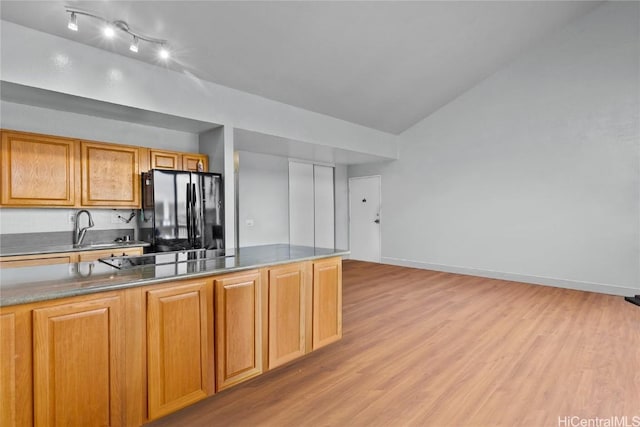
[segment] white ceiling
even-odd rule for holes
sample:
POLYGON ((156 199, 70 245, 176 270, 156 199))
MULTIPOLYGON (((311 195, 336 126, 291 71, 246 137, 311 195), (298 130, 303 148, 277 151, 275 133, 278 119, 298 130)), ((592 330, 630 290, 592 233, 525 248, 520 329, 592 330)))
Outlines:
POLYGON ((100 37, 94 21, 82 16, 78 18, 80 32, 68 31, 64 4, 94 12, 112 20, 123 19, 135 30, 152 36, 169 40, 173 56, 170 67, 216 83, 394 134, 402 132, 496 71, 515 57, 570 21, 598 6, 601 2, 565 1, 513 1, 335 2, 313 1, 288 2, 148 1, 0 1, 1 19, 153 63, 158 63, 142 43, 139 56, 129 52, 126 38, 108 44, 100 37))

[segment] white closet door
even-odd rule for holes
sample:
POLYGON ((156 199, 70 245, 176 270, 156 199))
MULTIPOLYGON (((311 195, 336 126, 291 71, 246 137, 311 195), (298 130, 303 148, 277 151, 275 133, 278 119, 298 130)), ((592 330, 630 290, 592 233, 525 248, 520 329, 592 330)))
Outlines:
POLYGON ((314 246, 314 169, 312 164, 305 163, 289 162, 289 240, 291 245, 314 246))
POLYGON ((335 222, 334 199, 334 168, 326 166, 314 165, 314 214, 315 246, 325 248, 335 248, 335 231, 334 226, 335 222))

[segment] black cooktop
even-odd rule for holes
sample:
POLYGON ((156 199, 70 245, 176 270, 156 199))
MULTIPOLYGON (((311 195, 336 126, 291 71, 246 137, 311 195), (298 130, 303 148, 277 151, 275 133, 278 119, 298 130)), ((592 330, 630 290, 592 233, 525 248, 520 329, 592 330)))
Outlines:
POLYGON ((228 254, 224 249, 209 250, 205 249, 195 249, 191 250, 171 252, 164 252, 148 254, 137 256, 123 256, 103 258, 98 260, 115 268, 122 269, 133 268, 146 265, 153 265, 172 264, 182 262, 196 261, 226 257, 231 257, 236 256, 232 253, 228 254))

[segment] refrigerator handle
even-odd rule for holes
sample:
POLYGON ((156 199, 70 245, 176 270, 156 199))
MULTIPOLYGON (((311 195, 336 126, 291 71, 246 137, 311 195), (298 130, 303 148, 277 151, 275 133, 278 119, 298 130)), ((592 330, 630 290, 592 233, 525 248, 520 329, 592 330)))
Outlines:
POLYGON ((192 206, 190 186, 188 182, 186 185, 186 210, 187 222, 187 238, 190 246, 193 244, 192 239, 192 226, 191 222, 192 215, 191 210, 192 212, 192 206))
POLYGON ((196 242, 197 234, 199 229, 199 225, 197 223, 197 219, 198 217, 196 207, 196 197, 197 199, 196 185, 194 182, 192 185, 192 191, 191 204, 192 202, 191 214, 192 240, 193 238, 192 244, 194 247, 198 247, 196 242))

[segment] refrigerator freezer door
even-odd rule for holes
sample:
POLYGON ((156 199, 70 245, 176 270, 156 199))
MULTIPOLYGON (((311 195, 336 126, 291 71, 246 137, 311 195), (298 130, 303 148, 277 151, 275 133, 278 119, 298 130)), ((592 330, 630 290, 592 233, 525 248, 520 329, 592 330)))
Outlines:
POLYGON ((190 222, 190 213, 187 208, 187 191, 190 187, 190 174, 186 172, 181 172, 153 170, 154 214, 154 244, 159 247, 169 247, 174 250, 179 249, 187 249, 191 247, 189 242, 190 222))

